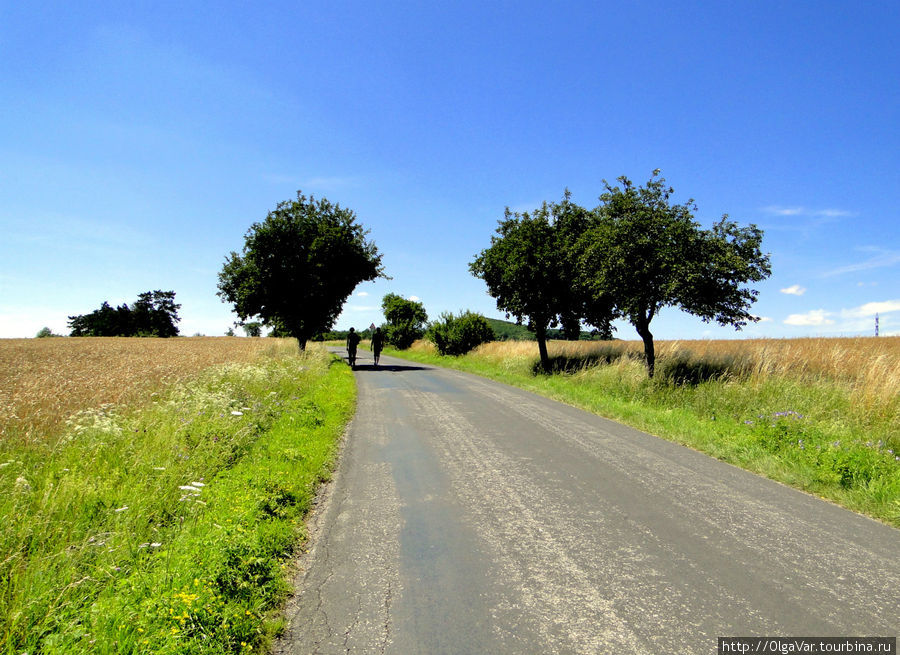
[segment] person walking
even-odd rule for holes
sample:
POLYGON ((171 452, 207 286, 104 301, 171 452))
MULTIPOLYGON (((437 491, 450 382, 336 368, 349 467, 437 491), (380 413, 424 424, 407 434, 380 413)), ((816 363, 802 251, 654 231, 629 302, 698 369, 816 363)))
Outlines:
POLYGON ((373 353, 375 366, 379 364, 380 354, 384 345, 384 336, 379 326, 374 332, 371 341, 371 346, 373 353))
POLYGON ((360 341, 360 337, 353 327, 351 327, 347 338, 346 346, 348 357, 348 361, 352 369, 355 367, 357 352, 357 347, 360 341))

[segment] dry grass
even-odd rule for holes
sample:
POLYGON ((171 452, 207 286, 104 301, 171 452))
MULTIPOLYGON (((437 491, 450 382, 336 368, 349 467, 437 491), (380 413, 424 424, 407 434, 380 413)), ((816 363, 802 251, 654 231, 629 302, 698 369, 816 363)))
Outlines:
POLYGON ((140 338, 57 338, 0 340, 0 441, 11 439, 43 441, 56 435, 67 418, 78 411, 107 404, 140 404, 149 400, 152 393, 169 383, 220 363, 251 361, 261 355, 297 348, 293 339, 261 339, 214 337, 193 337, 166 339, 140 338))
MULTIPOLYGON (((900 404, 900 337, 859 337, 855 338, 830 338, 656 341, 658 368, 667 360, 679 358, 695 362, 703 361, 718 363, 729 378, 743 382, 761 382, 773 376, 807 382, 830 382, 845 389, 860 412, 893 413, 900 404)), ((629 353, 639 356, 644 352, 641 341, 587 342, 554 341, 548 344, 549 355, 580 358, 612 352, 629 353)), ((475 356, 506 366, 525 360, 535 361, 538 357, 537 344, 526 340, 486 343, 474 351, 475 356)), ((422 343, 416 346, 426 351, 430 344, 422 343)))

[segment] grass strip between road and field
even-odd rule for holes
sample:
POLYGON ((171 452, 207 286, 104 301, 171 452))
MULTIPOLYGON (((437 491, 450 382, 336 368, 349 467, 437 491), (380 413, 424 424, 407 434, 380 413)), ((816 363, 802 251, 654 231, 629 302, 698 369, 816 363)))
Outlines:
POLYGON ((350 369, 321 349, 312 348, 303 355, 261 357, 257 362, 217 366, 175 385, 153 403, 130 414, 126 408, 100 408, 79 413, 55 442, 0 445, 0 509, 5 523, 0 540, 0 653, 237 653, 262 651, 283 625, 282 606, 290 587, 290 561, 305 537, 302 520, 311 503, 317 484, 330 476, 340 438, 355 408, 355 386, 350 369))
POLYGON ((567 370, 550 375, 537 373, 537 350, 530 356, 499 354, 506 346, 492 343, 461 357, 440 356, 421 343, 408 350, 387 349, 384 354, 472 373, 549 397, 712 455, 717 458, 826 499, 900 528, 900 414, 895 394, 882 397, 868 407, 861 406, 853 390, 841 381, 830 378, 771 375, 717 375, 685 382, 684 372, 705 371, 709 363, 682 353, 669 359, 663 356, 658 362, 656 378, 648 379, 641 357, 617 356, 607 362, 600 358, 566 363, 567 370))

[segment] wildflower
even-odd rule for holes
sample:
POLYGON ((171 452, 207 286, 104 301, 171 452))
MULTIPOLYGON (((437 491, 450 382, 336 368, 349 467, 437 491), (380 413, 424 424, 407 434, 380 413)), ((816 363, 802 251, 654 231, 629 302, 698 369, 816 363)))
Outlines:
POLYGON ((157 466, 159 467, 153 467, 153 470, 160 471, 164 471, 166 470, 165 467, 161 467, 157 466))
POLYGON ((16 479, 14 488, 16 492, 23 493, 31 492, 32 488, 26 477, 20 476, 16 479))
POLYGON ((237 410, 233 410, 231 413, 231 415, 236 416, 242 416, 243 414, 243 412, 237 410))
POLYGON ((202 487, 206 486, 205 483, 201 482, 191 482, 191 485, 195 487, 202 487))
POLYGON ((201 489, 197 487, 192 484, 193 485, 183 485, 179 486, 179 489, 184 491, 197 492, 201 492, 201 489))

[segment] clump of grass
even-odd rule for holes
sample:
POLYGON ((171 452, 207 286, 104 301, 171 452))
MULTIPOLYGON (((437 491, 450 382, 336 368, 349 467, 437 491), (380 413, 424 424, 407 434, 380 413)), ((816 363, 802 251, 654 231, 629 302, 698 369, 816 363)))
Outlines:
POLYGON ((154 652, 245 652, 262 648, 279 625, 278 607, 288 590, 284 566, 302 537, 302 516, 310 504, 315 484, 328 474, 340 433, 353 410, 354 387, 348 368, 332 366, 325 350, 310 349, 304 356, 291 352, 218 366, 175 384, 139 410, 109 405, 76 413, 55 439, 0 443, 0 512, 7 518, 0 539, 0 652, 154 652))
POLYGON ((640 342, 551 342, 550 352, 554 375, 541 374, 536 343, 494 341, 461 358, 440 358, 415 347, 398 355, 470 371, 543 394, 702 450, 722 459, 830 499, 900 527, 900 338, 661 342, 657 343, 657 376, 648 380, 640 342))

